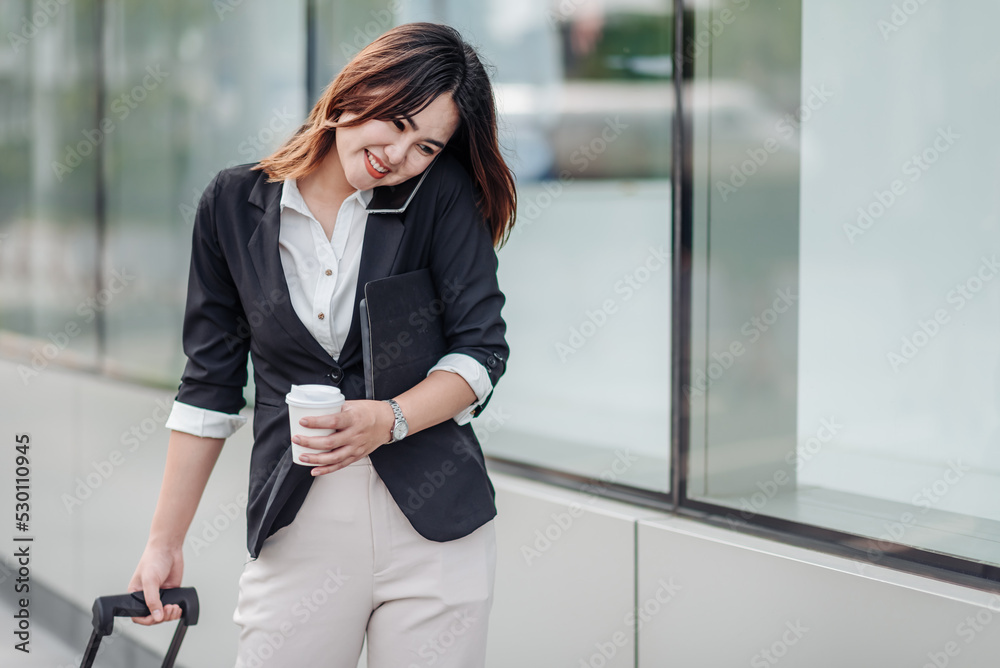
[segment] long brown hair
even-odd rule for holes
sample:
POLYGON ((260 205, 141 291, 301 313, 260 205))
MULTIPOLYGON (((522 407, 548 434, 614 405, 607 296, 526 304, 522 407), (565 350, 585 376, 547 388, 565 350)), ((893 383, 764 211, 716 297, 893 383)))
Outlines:
POLYGON ((253 168, 266 171, 271 182, 292 178, 301 178, 315 170, 335 143, 335 128, 359 125, 370 120, 390 120, 419 113, 440 94, 449 93, 458 109, 460 124, 445 148, 455 155, 471 177, 475 187, 478 207, 491 231, 494 247, 500 248, 508 238, 516 216, 516 193, 513 174, 502 157, 498 142, 496 113, 492 88, 486 71, 474 48, 464 41, 458 31, 446 25, 420 22, 401 25, 386 32, 355 56, 328 86, 311 111, 305 124, 281 147, 253 168), (346 123, 338 121, 344 111, 357 115, 346 123))

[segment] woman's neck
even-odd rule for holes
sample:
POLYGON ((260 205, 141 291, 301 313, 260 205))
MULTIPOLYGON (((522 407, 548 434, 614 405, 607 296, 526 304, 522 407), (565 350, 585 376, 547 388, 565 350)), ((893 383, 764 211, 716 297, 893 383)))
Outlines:
POLYGON ((336 146, 333 146, 315 170, 306 176, 298 180, 297 185, 300 192, 304 198, 323 205, 338 208, 356 189, 347 181, 344 170, 340 162, 336 146))

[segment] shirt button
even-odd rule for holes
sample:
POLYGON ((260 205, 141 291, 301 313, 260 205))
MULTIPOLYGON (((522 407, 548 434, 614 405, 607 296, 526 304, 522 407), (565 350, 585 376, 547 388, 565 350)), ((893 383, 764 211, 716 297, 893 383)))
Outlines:
POLYGON ((317 315, 318 319, 323 320, 325 316, 322 312, 317 315))
POLYGON ((325 275, 329 276, 333 274, 332 270, 326 268, 325 275))

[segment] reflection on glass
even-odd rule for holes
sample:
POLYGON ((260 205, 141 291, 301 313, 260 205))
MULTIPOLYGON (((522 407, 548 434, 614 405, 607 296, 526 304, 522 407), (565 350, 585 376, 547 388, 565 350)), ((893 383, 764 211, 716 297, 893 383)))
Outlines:
POLYGON ((821 3, 805 0, 798 14, 785 3, 783 41, 801 41, 801 51, 778 63, 748 30, 754 25, 777 41, 779 16, 766 6, 751 6, 713 40, 711 75, 702 67, 697 84, 716 94, 730 89, 729 72, 741 72, 761 101, 756 107, 773 121, 773 144, 749 123, 722 121, 710 111, 698 117, 698 234, 696 345, 692 374, 692 474, 692 496, 733 508, 727 515, 736 523, 761 515, 790 519, 866 537, 869 558, 877 564, 893 542, 1000 566, 1000 470, 996 402, 1000 349, 995 335, 1000 325, 1000 265, 990 251, 1000 239, 1000 209, 994 185, 1000 173, 990 151, 1000 138, 990 110, 997 108, 1000 53, 988 30, 1000 9, 985 1, 962 7, 924 5, 901 26, 890 2, 821 3), (796 91, 791 105, 780 89, 796 91), (729 350, 733 342, 743 345, 739 356, 729 350))
POLYGON ((253 162, 267 154, 295 130, 304 116, 305 2, 272 4, 256 3, 230 5, 199 2, 145 3, 120 0, 107 3, 107 119, 115 128, 107 137, 107 269, 123 277, 108 309, 108 370, 141 379, 174 385, 184 365, 181 332, 193 217, 202 192, 216 172, 228 166, 253 162), (261 48, 261 44, 282 44, 283 48, 261 48))
POLYGON ((501 121, 501 142, 518 179, 519 211, 513 236, 500 254, 500 282, 508 300, 505 310, 512 361, 489 407, 475 424, 487 454, 659 492, 669 489, 670 323, 670 192, 669 177, 672 89, 670 68, 672 4, 666 1, 594 0, 567 3, 527 0, 466 2, 460 1, 400 3, 394 21, 441 20, 461 30, 493 66, 501 121))
POLYGON ((96 363, 98 312, 96 284, 97 234, 95 185, 97 165, 93 155, 100 135, 95 132, 96 84, 94 53, 96 47, 95 2, 81 1, 44 12, 30 2, 0 3, 0 33, 5 37, 0 59, 0 279, 0 326, 5 341, 30 360, 19 367, 19 375, 27 386, 52 363, 91 366, 96 363), (11 332, 28 338, 12 341, 11 332))

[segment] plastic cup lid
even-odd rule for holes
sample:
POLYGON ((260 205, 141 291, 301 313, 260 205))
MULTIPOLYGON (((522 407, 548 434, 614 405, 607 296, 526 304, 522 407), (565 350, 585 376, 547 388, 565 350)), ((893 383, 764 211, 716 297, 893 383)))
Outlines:
POLYGON ((286 396, 286 403, 293 403, 301 405, 324 405, 333 403, 337 403, 344 400, 343 395, 339 389, 335 387, 322 385, 292 385, 291 390, 286 396))

